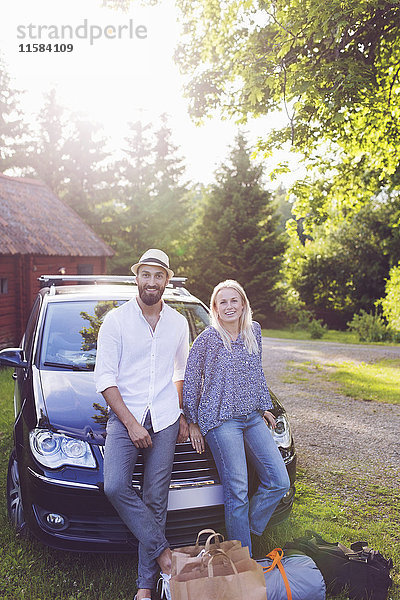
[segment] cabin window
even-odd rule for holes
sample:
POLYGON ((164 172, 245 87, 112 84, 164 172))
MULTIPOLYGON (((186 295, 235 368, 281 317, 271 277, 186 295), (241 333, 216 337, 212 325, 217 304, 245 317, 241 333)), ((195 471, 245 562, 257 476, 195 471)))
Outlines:
POLYGON ((93 275, 94 269, 93 264, 85 263, 80 263, 82 264, 78 264, 78 274, 81 275, 93 275))
POLYGON ((8 294, 8 279, 6 278, 0 278, 0 294, 8 294))

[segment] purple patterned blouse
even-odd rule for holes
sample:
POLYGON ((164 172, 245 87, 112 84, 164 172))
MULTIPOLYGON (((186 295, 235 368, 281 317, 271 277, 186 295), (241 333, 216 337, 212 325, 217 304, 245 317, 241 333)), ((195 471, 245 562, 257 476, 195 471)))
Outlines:
POLYGON ((231 418, 248 414, 255 410, 265 411, 273 407, 262 367, 262 353, 261 328, 258 322, 253 322, 252 326, 259 346, 259 353, 250 355, 246 349, 241 334, 231 345, 231 352, 226 349, 220 335, 215 328, 209 327, 196 338, 190 351, 186 367, 183 391, 183 404, 184 412, 188 422, 198 423, 203 436, 211 429, 231 418))

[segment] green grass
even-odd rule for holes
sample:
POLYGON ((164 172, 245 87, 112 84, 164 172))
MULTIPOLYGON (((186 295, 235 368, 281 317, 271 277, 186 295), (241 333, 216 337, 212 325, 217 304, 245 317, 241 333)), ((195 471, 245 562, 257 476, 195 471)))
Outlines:
MULTIPOLYGON (((321 339, 311 341, 322 341, 348 344, 375 345, 388 345, 392 346, 397 344, 389 342, 378 342, 374 343, 370 342, 360 342, 357 334, 349 331, 326 330, 321 339)), ((262 329, 262 335, 265 337, 284 339, 303 340, 310 340, 312 339, 309 331, 305 329, 293 329, 287 328, 285 329, 262 329)))
POLYGON ((12 444, 13 402, 13 382, 11 378, 12 370, 0 370, 0 599, 5 600, 105 600, 132 600, 136 589, 136 559, 129 555, 117 555, 65 553, 49 549, 34 540, 18 539, 8 519, 6 505, 6 480, 8 459, 12 444))
POLYGON ((349 361, 344 363, 340 363, 334 364, 335 371, 328 374, 329 379, 339 384, 343 393, 353 398, 369 401, 377 401, 395 404, 400 404, 400 360, 392 360, 384 359, 374 363, 361 363, 357 364, 349 361))
POLYGON ((367 541, 370 548, 380 551, 385 558, 392 558, 395 566, 391 574, 394 584, 389 592, 388 600, 400 600, 400 540, 399 536, 400 526, 400 491, 383 488, 375 484, 355 478, 352 473, 341 473, 329 490, 323 490, 315 483, 309 480, 306 473, 299 472, 297 477, 296 490, 296 499, 292 513, 288 520, 263 534, 260 545, 268 552, 274 548, 305 534, 306 530, 316 531, 329 542, 340 542, 347 546, 356 541, 367 541))
POLYGON ((341 392, 345 395, 359 400, 384 402, 394 404, 400 404, 400 360, 383 359, 372 363, 347 361, 342 363, 332 363, 325 365, 310 361, 302 363, 288 363, 291 368, 282 380, 286 383, 294 383, 308 380, 310 374, 314 377, 318 376, 338 384, 341 392))
MULTIPOLYGON (((46 548, 36 541, 17 538, 6 514, 6 496, 5 487, 8 458, 12 443, 12 428, 13 416, 11 371, 0 370, 0 599, 5 600, 132 600, 136 590, 136 559, 130 556, 120 555, 99 555, 64 553, 46 548)), ((400 552, 400 495, 399 491, 385 489, 367 481, 358 481, 351 472, 332 475, 331 489, 324 491, 304 473, 298 473, 297 490, 293 512, 287 521, 265 532, 259 542, 259 547, 255 549, 258 554, 266 554, 275 547, 281 547, 285 542, 304 534, 307 529, 315 530, 329 541, 340 541, 345 544, 365 539, 373 549, 380 550, 384 556, 393 558, 396 568, 392 573, 395 584, 391 589, 388 600, 400 600, 399 578, 400 552)))

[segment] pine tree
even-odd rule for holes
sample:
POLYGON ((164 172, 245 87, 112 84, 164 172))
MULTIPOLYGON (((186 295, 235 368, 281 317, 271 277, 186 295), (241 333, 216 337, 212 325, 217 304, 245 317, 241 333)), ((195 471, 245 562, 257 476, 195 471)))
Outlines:
POLYGON ((157 131, 151 126, 138 122, 129 124, 129 134, 126 138, 125 158, 117 164, 117 174, 119 181, 115 194, 118 199, 103 207, 105 211, 102 217, 103 226, 108 230, 101 235, 116 251, 111 268, 114 273, 126 272, 133 260, 137 258, 149 247, 159 247, 168 253, 175 272, 182 265, 185 254, 184 244, 188 241, 185 232, 192 215, 189 206, 190 196, 186 184, 181 182, 185 169, 182 158, 178 154, 178 147, 173 144, 171 132, 165 114, 161 119, 161 125, 157 131))
POLYGON ((105 149, 107 141, 102 135, 101 128, 80 115, 71 113, 59 103, 54 88, 46 95, 43 106, 38 115, 36 131, 31 137, 27 146, 24 163, 24 172, 40 179, 57 195, 78 212, 83 219, 96 230, 98 225, 98 218, 95 213, 97 205, 110 199, 111 185, 114 177, 112 169, 107 163, 109 155, 105 149))
POLYGON ((53 88, 45 97, 44 103, 38 115, 37 122, 37 132, 31 144, 31 149, 26 158, 26 166, 34 175, 47 184, 54 193, 58 195, 65 189, 65 167, 66 157, 64 149, 65 140, 68 134, 66 132, 68 122, 68 118, 64 107, 59 104, 56 97, 56 92, 53 88))
POLYGON ((278 220, 270 193, 261 187, 262 166, 252 164, 246 140, 243 134, 239 134, 236 139, 236 144, 231 153, 229 163, 221 167, 217 174, 216 183, 206 192, 198 225, 195 234, 194 250, 191 267, 193 289, 204 301, 208 302, 212 289, 219 281, 227 279, 236 279, 243 285, 249 298, 255 318, 267 324, 267 318, 271 318, 277 292, 275 288, 279 275, 285 244, 282 236, 278 231, 278 220))
POLYGON ((184 160, 179 153, 179 147, 172 141, 172 132, 168 125, 167 117, 164 113, 161 117, 161 125, 155 133, 154 160, 155 178, 153 192, 153 221, 156 226, 158 233, 159 246, 168 253, 175 272, 178 272, 184 268, 187 252, 188 238, 186 234, 194 218, 191 208, 194 193, 188 190, 188 183, 184 181, 185 169, 184 160))
POLYGON ((0 56, 0 172, 3 173, 8 169, 24 166, 22 161, 24 156, 24 137, 27 127, 24 123, 22 117, 22 112, 19 104, 20 102, 21 92, 16 90, 11 87, 11 80, 4 62, 0 56))

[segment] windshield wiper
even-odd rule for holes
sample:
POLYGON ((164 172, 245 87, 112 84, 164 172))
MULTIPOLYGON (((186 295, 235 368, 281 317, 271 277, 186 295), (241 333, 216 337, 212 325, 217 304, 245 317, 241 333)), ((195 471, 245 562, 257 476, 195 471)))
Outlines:
POLYGON ((82 366, 70 364, 55 362, 44 362, 44 366, 56 367, 61 368, 78 371, 90 371, 94 370, 94 365, 87 367, 89 366, 82 366))

